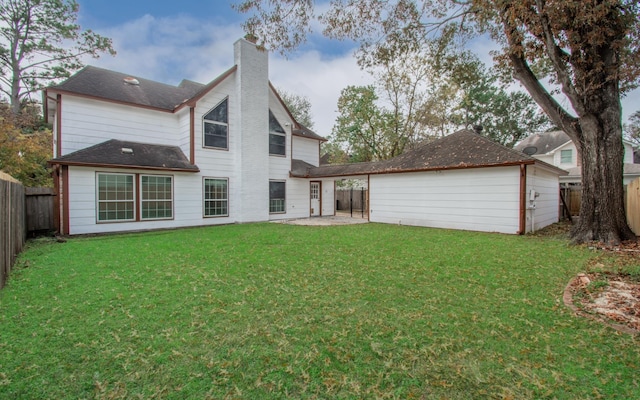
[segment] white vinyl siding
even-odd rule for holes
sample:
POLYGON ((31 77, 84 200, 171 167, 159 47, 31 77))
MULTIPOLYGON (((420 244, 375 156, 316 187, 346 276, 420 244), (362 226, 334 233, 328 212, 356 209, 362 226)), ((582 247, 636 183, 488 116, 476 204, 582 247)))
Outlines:
POLYGON ((518 166, 438 171, 374 175, 370 176, 370 221, 377 222, 467 230, 510 233, 517 233, 519 229, 520 181, 518 166))
POLYGON ((72 96, 63 96, 62 105, 63 136, 62 141, 62 156, 112 139, 164 145, 178 145, 176 135, 179 129, 178 120, 175 115, 168 112, 162 112, 84 98, 76 98, 72 96))
POLYGON ((538 166, 530 166, 527 166, 527 177, 526 202, 527 211, 525 232, 529 232, 533 229, 538 230, 548 225, 558 222, 559 218, 559 208, 560 202, 558 177, 556 174, 538 166), (530 200, 530 190, 535 190, 539 195, 535 199, 533 204, 530 200), (535 208, 530 207, 535 204, 535 208))
POLYGON ((319 146, 320 142, 318 140, 305 138, 297 136, 292 136, 292 158, 304 161, 310 164, 315 166, 319 166, 319 146))

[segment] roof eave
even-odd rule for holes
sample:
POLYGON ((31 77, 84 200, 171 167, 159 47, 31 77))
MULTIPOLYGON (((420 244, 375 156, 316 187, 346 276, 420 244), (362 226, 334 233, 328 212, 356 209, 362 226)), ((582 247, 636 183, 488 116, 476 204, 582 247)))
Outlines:
POLYGON ((53 159, 48 161, 48 165, 62 165, 84 167, 102 168, 121 169, 129 169, 150 170, 165 171, 184 172, 195 173, 200 172, 199 168, 194 165, 195 169, 188 168, 166 167, 152 166, 134 165, 118 164, 96 163, 89 163, 79 162, 60 160, 53 159))
POLYGON ((367 171, 340 173, 318 174, 319 175, 312 174, 308 174, 305 176, 294 176, 297 177, 316 178, 325 177, 351 176, 366 175, 377 175, 402 173, 419 172, 428 172, 450 170, 469 169, 516 166, 523 165, 530 165, 535 163, 535 160, 521 160, 523 161, 500 163, 470 165, 466 164, 449 166, 410 168, 389 169, 374 171, 376 170, 367 171))
POLYGON ((57 93, 61 94, 74 96, 78 97, 83 98, 106 102, 115 104, 131 106, 150 110, 168 113, 174 113, 176 109, 171 109, 152 106, 146 105, 130 102, 118 100, 111 99, 97 96, 89 95, 52 87, 46 89, 51 90, 53 93, 57 93))

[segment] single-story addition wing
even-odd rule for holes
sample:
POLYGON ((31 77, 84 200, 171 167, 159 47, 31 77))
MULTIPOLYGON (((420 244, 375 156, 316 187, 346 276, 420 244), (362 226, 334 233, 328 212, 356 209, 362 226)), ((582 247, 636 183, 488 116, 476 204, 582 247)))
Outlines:
POLYGON ((291 175, 302 177, 315 178, 365 176, 368 182, 369 194, 369 220, 375 222, 516 234, 521 234, 539 229, 559 220, 559 175, 565 175, 566 171, 496 143, 472 131, 462 130, 438 140, 423 144, 388 161, 315 167, 301 164, 295 164, 291 175))

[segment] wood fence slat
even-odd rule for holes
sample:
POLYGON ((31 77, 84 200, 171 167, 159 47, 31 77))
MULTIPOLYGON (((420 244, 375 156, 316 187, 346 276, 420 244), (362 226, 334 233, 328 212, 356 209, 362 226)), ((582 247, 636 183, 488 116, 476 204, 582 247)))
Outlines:
POLYGON ((26 238, 25 194, 24 188, 22 184, 4 173, 0 173, 0 248, 2 252, 0 255, 0 289, 4 287, 7 281, 17 255, 22 251, 26 238))
POLYGON ((629 226, 636 235, 640 235, 640 178, 637 178, 630 183, 627 187, 626 199, 627 211, 627 221, 629 226))

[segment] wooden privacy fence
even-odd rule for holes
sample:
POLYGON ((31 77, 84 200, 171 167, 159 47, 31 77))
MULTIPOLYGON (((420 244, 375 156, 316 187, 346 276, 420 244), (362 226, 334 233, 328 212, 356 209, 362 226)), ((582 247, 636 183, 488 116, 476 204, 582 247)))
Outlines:
POLYGON ((629 226, 636 235, 640 235, 640 177, 631 182, 627 185, 626 196, 626 211, 627 219, 629 226))
POLYGON ((26 239, 25 192, 23 185, 8 175, 0 172, 0 247, 1 251, 0 258, 0 289, 4 286, 8 278, 16 257, 22 250, 26 239))
POLYGON ((41 187, 25 187, 26 205, 26 216, 27 230, 28 234, 45 233, 52 232, 55 228, 54 219, 54 204, 55 194, 53 188, 41 187))
POLYGON ((340 189, 336 191, 336 210, 339 211, 368 211, 368 190, 364 189, 340 189))

